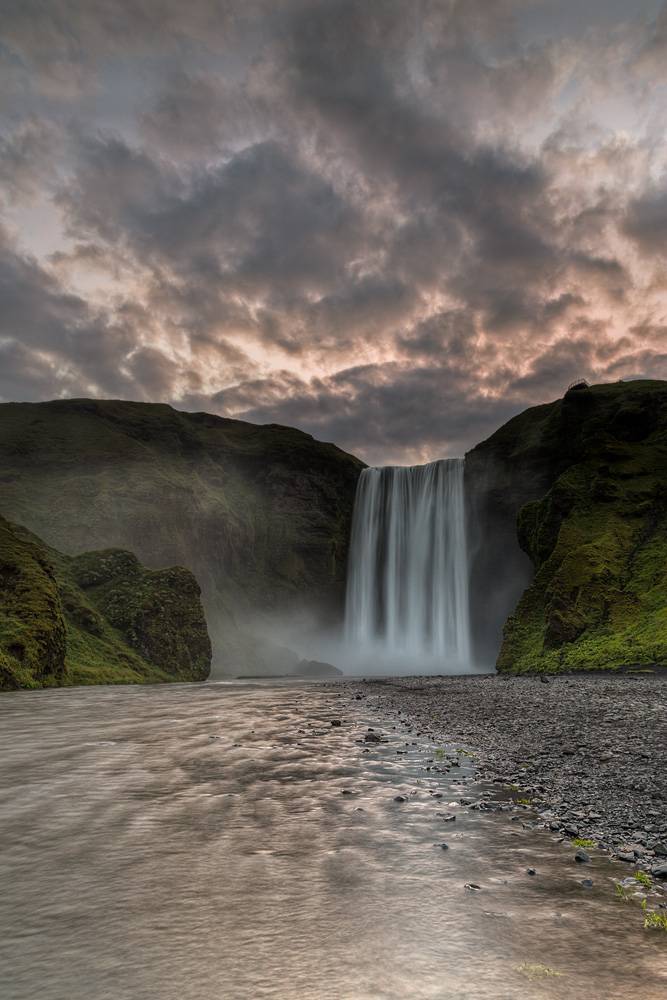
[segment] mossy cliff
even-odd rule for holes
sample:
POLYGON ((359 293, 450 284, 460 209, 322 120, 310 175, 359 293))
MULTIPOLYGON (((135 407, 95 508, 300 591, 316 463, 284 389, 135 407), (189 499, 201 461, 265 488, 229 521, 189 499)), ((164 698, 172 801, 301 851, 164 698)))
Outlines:
POLYGON ((157 571, 146 570, 130 552, 115 550, 92 552, 70 558, 45 545, 38 537, 0 517, 0 689, 95 683, 125 683, 204 680, 209 673, 211 650, 197 583, 190 571, 178 567, 157 571))
MULTIPOLYGON (((648 664, 667 664, 667 382, 637 381, 570 390, 562 400, 525 411, 468 454, 468 489, 478 497, 471 522, 483 539, 473 566, 473 590, 487 587, 489 606, 510 611, 519 587, 524 593, 505 622, 497 669, 518 672, 617 668, 648 664), (534 571, 532 579, 508 539, 514 529, 521 549, 529 558, 534 571)), ((498 613, 495 619, 487 617, 486 627, 497 627, 498 613)), ((476 608, 478 621, 484 621, 484 606, 476 608)))
MULTIPOLYGON (((230 669, 249 666, 243 631, 299 619, 321 622, 338 620, 342 610, 349 532, 355 488, 362 463, 333 446, 294 429, 274 425, 258 426, 201 413, 181 413, 165 405, 98 400, 66 400, 42 404, 0 404, 0 513, 28 527, 64 553, 110 547, 132 550, 146 566, 183 565, 193 571, 201 587, 218 665, 230 669)), ((280 637, 284 645, 291 645, 289 626, 280 637)))

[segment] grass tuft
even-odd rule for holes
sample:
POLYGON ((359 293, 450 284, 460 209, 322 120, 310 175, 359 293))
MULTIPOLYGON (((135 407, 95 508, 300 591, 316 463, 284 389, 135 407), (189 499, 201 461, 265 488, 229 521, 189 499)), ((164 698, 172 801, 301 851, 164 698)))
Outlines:
POLYGON ((540 963, 533 963, 523 962, 521 965, 517 966, 517 970, 531 980, 535 979, 553 977, 561 977, 563 973, 540 963))

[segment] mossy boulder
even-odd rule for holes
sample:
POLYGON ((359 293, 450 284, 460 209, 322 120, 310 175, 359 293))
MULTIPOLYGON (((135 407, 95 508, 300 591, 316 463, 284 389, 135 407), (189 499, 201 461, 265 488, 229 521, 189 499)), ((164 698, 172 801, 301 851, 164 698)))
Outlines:
POLYGON ((275 633, 276 623, 286 631, 282 641, 289 643, 293 630, 284 626, 289 621, 326 626, 339 622, 342 613, 350 527, 356 483, 364 464, 331 444, 322 443, 295 429, 275 425, 259 426, 202 413, 183 413, 164 405, 86 399, 0 405, 0 513, 30 528, 60 551, 70 554, 93 549, 120 548, 135 552, 144 565, 154 568, 177 563, 193 571, 200 585, 219 667, 235 667, 248 658, 244 632, 275 633))
POLYGON ((211 649, 197 583, 190 571, 178 567, 157 571, 145 570, 131 552, 119 551, 91 552, 71 558, 51 548, 27 530, 0 517, 0 689, 96 683, 131 683, 205 680, 210 669, 211 649))
POLYGON ((558 402, 524 412, 472 452, 472 473, 488 465, 499 522, 515 522, 519 545, 529 558, 535 572, 505 624, 497 669, 514 672, 608 669, 654 664, 667 665, 667 382, 637 381, 572 390, 558 402))

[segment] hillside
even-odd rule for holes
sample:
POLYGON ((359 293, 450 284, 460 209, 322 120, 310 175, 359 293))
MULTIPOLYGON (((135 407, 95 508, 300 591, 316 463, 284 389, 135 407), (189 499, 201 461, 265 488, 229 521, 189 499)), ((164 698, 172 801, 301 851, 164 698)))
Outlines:
POLYGON ((165 405, 99 400, 68 400, 45 403, 0 404, 0 513, 34 531, 65 554, 112 546, 132 550, 146 566, 184 565, 194 572, 200 585, 219 668, 258 667, 257 656, 272 659, 271 651, 257 654, 257 641, 247 634, 281 629, 280 641, 289 647, 292 634, 309 623, 325 624, 341 617, 349 531, 355 489, 362 462, 295 429, 273 425, 258 426, 201 413, 181 413, 165 405))
POLYGON ((497 665, 501 671, 524 672, 610 668, 667 663, 667 382, 637 381, 570 390, 561 401, 529 409, 512 420, 467 455, 468 487, 474 497, 473 529, 481 539, 473 563, 473 592, 479 593, 485 579, 489 599, 477 601, 476 624, 490 637, 507 614, 497 665), (531 563, 516 551, 512 534, 531 563))
POLYGON ((119 550, 91 552, 75 557, 64 556, 26 530, 0 517, 0 689, 95 683, 126 683, 204 680, 210 669, 211 649, 196 581, 190 572, 179 567, 156 571, 146 570, 131 553, 119 550))

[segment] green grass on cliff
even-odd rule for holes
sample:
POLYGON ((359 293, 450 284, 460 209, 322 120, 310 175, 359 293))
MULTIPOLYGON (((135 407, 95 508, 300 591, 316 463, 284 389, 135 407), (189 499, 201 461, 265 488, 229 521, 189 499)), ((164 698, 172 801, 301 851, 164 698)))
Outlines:
MULTIPOLYGON (((558 474, 543 498, 524 505, 518 516, 518 540, 535 565, 535 579, 506 623, 498 669, 518 672, 607 669, 653 664, 667 664, 667 384, 660 382, 639 382, 591 388, 577 402, 580 420, 553 463, 562 465, 564 452, 571 464, 558 474)), ((550 414, 552 431, 563 418, 562 404, 550 414)))
POLYGON ((12 525, 0 518, 0 687, 38 687, 48 681, 61 679, 64 674, 64 661, 66 645, 66 625, 59 596, 55 572, 42 545, 15 531, 12 525))
POLYGON ((205 679, 210 668, 211 650, 196 582, 188 571, 177 568, 160 571, 146 571, 131 553, 116 551, 85 554, 74 558, 62 555, 25 530, 0 517, 0 689, 32 688, 59 685, 102 683, 135 683, 205 679))

